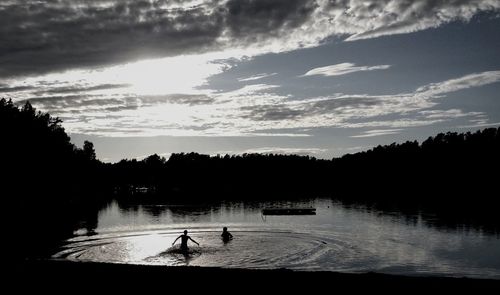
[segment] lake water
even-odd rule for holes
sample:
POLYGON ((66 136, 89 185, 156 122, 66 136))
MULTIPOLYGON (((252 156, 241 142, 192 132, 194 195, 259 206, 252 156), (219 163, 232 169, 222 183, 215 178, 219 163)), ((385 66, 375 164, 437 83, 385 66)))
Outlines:
POLYGON ((358 273, 371 271, 394 274, 415 275, 430 275, 500 279, 500 236, 465 227, 451 229, 435 227, 418 215, 409 218, 396 213, 381 212, 361 207, 349 207, 329 199, 316 199, 302 202, 263 202, 259 203, 227 202, 203 206, 169 205, 119 205, 116 201, 101 211, 94 229, 76 231, 74 236, 52 258, 59 259, 139 264, 211 266, 233 268, 283 268, 312 271, 323 270, 358 273), (271 207, 292 208, 315 207, 317 215, 283 216, 262 215, 262 209, 271 207), (179 240, 173 248, 172 243, 186 228, 191 236, 200 246, 190 243, 190 250, 188 254, 178 252, 179 240), (220 235, 225 225, 235 238, 226 244, 221 240, 220 235))

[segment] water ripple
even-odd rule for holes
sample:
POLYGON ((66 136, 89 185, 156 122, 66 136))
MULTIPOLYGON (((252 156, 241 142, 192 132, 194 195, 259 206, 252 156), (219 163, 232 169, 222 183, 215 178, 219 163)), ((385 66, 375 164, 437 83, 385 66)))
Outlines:
POLYGON ((348 242, 339 240, 334 237, 320 236, 319 234, 277 230, 269 231, 246 229, 232 232, 235 237, 232 241, 225 243, 220 239, 220 232, 209 229, 199 229, 190 233, 191 237, 200 242, 200 246, 192 245, 188 253, 179 252, 178 246, 171 247, 171 243, 179 235, 180 229, 168 231, 132 232, 126 232, 85 237, 81 236, 70 240, 53 258, 86 261, 114 262, 142 264, 217 266, 224 267, 255 268, 327 269, 332 268, 332 262, 337 267, 347 263, 346 257, 356 256, 356 249, 348 242), (335 257, 343 257, 341 262, 335 257))
POLYGON ((402 239, 390 238, 384 240, 384 245, 380 245, 380 240, 366 238, 361 241, 359 235, 354 232, 282 230, 276 229, 268 230, 257 227, 244 226, 231 231, 235 238, 225 244, 220 238, 220 230, 200 227, 190 230, 189 235, 200 243, 200 247, 191 243, 189 253, 180 252, 177 244, 172 247, 172 243, 182 232, 184 228, 173 228, 144 231, 118 232, 75 237, 67 241, 60 251, 53 255, 53 259, 64 259, 76 261, 94 261, 98 262, 177 266, 185 265, 232 268, 265 269, 285 268, 299 270, 322 270, 348 272, 361 272, 374 271, 397 274, 424 275, 469 276, 498 278, 498 270, 481 267, 476 268, 470 265, 443 259, 438 263, 434 260, 439 257, 432 252, 402 239))

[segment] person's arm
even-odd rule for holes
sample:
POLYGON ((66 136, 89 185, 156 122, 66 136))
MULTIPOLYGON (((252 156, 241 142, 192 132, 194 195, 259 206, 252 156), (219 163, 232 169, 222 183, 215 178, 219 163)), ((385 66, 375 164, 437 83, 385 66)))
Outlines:
POLYGON ((190 237, 189 238, 190 240, 198 245, 200 244, 194 240, 190 237))
POLYGON ((176 238, 172 244, 173 246, 176 242, 176 241, 182 236, 180 236, 176 238))
POLYGON ((232 234, 228 232, 229 238, 233 238, 232 234))

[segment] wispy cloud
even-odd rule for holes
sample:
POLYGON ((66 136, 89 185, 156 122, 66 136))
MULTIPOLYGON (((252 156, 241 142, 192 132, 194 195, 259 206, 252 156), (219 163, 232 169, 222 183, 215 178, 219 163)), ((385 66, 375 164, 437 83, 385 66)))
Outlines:
POLYGON ((500 71, 485 71, 487 72, 475 73, 463 76, 458 78, 445 81, 437 83, 433 83, 418 88, 416 93, 421 93, 422 95, 435 96, 440 96, 438 95, 449 93, 474 87, 477 87, 493 83, 500 81, 500 71))
POLYGON ((349 8, 345 11, 346 17, 340 17, 346 22, 343 24, 357 25, 357 32, 354 32, 345 40, 350 41, 372 38, 389 35, 409 33, 431 28, 437 27, 445 23, 458 20, 466 21, 471 19, 474 15, 482 11, 492 11, 500 9, 500 3, 494 0, 476 1, 455 1, 451 0, 439 1, 428 0, 414 1, 385 0, 375 1, 353 0, 349 2, 349 8))
POLYGON ((475 124, 465 125, 458 126, 458 128, 473 128, 490 127, 500 127, 500 122, 492 123, 488 123, 472 122, 475 124))
POLYGON ((378 136, 395 134, 399 133, 405 129, 374 129, 376 130, 371 130, 362 132, 362 134, 350 136, 352 138, 358 138, 373 137, 378 136))
POLYGON ((485 115, 481 112, 465 112, 459 109, 450 109, 448 110, 428 110, 417 112, 424 117, 430 119, 451 119, 465 117, 481 116, 485 115))
POLYGON ((90 86, 80 85, 75 85, 59 87, 57 86, 48 89, 42 90, 38 94, 42 94, 51 93, 55 94, 76 93, 87 93, 96 91, 107 90, 115 90, 115 89, 131 87, 131 84, 99 84, 90 86))
POLYGON ((371 71, 378 70, 384 70, 390 68, 390 65, 365 66, 357 66, 352 63, 342 63, 323 67, 315 68, 309 71, 300 77, 309 76, 319 75, 326 76, 337 76, 344 75, 357 72, 371 71))
MULTIPOLYGON (((479 120, 476 124, 490 124, 483 112, 465 111, 456 108, 444 109, 438 108, 439 100, 449 93, 500 82, 500 71, 486 71, 421 86, 411 92, 388 95, 371 95, 367 94, 349 95, 341 94, 303 99, 297 99, 286 93, 278 85, 258 84, 251 84, 232 91, 169 94, 163 95, 142 95, 126 93, 106 94, 105 89, 93 91, 89 94, 75 93, 65 93, 59 96, 49 95, 34 101, 35 105, 65 120, 65 127, 69 132, 107 136, 151 136, 162 135, 185 136, 303 136, 309 133, 303 131, 329 127, 342 128, 363 128, 374 129, 354 137, 370 137, 399 132, 404 128, 429 125, 458 119, 479 120)), ((17 101, 26 100, 27 90, 22 93, 17 101)))
POLYGON ((475 117, 485 115, 480 112, 465 112, 458 109, 441 110, 431 109, 437 106, 437 100, 449 93, 494 83, 500 82, 500 71, 490 71, 467 75, 462 77, 420 87, 413 92, 390 95, 338 95, 330 97, 321 97, 292 101, 282 97, 274 97, 272 104, 253 104, 240 108, 243 112, 243 118, 250 119, 270 128, 303 128, 326 127, 359 128, 364 127, 378 128, 385 127, 394 129, 429 125, 458 118, 475 117), (384 116, 393 116, 390 120, 383 120, 384 116))
POLYGON ((237 80, 240 82, 244 82, 257 80, 273 76, 277 74, 278 73, 274 73, 266 74, 268 73, 264 73, 262 74, 254 75, 249 77, 243 78, 238 78, 237 80))

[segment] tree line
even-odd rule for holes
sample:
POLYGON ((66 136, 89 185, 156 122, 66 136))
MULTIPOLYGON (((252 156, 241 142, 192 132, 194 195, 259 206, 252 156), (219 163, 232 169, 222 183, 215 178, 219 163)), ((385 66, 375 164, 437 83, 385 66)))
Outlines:
POLYGON ((500 162, 500 128, 490 128, 474 132, 460 133, 453 132, 441 133, 422 142, 410 141, 375 147, 369 150, 328 160, 307 156, 272 154, 252 154, 212 156, 195 153, 182 153, 172 154, 168 160, 155 154, 141 160, 125 159, 113 164, 107 164, 108 174, 118 193, 129 194, 148 192, 168 197, 176 196, 205 198, 253 196, 271 194, 275 195, 295 193, 325 194, 348 198, 382 199, 387 198, 413 199, 418 194, 420 199, 435 197, 439 193, 440 199, 459 198, 454 194, 467 192, 476 195, 494 188, 500 162), (141 191, 136 188, 146 189, 141 191))

